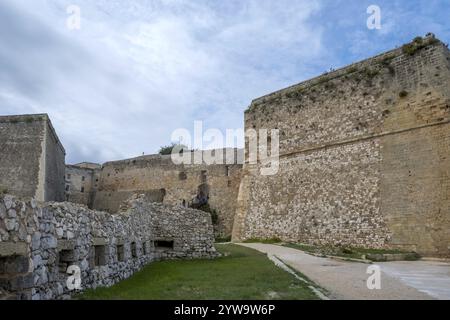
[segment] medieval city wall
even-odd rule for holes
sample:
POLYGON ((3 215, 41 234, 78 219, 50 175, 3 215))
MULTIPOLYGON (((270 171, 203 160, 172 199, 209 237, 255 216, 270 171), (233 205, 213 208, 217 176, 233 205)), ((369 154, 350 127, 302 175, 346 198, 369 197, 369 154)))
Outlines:
POLYGON ((39 203, 34 200, 22 201, 10 196, 0 196, 0 299, 66 299, 78 291, 69 285, 75 282, 67 281, 72 274, 67 273, 69 266, 77 266, 80 272, 81 290, 112 285, 127 278, 150 262, 162 259, 193 258, 214 258, 218 255, 213 246, 214 236, 211 218, 207 213, 178 206, 171 206, 149 203, 145 197, 137 197, 129 201, 121 214, 117 215, 90 210, 83 206, 71 203, 39 203))
POLYGON ((337 245, 416 250, 423 254, 448 256, 450 252, 450 71, 450 51, 438 40, 428 37, 406 46, 272 94, 253 101, 245 116, 245 129, 280 129, 280 172, 273 176, 260 176, 260 165, 245 164, 238 202, 233 234, 234 240, 277 237, 283 240, 323 245, 337 245))

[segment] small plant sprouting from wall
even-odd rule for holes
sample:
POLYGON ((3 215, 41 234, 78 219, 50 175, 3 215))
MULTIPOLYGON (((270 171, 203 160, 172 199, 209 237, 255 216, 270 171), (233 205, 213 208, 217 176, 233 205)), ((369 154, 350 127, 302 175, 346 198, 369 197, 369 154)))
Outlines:
POLYGON ((376 69, 366 68, 364 70, 364 74, 371 79, 372 79, 378 75, 379 75, 380 71, 376 69))
POLYGON ((347 74, 354 73, 358 71, 358 68, 354 66, 349 68, 348 67, 347 74))
POLYGON ((406 98, 408 96, 408 92, 404 90, 403 90, 399 93, 399 97, 402 98, 406 98))
POLYGON ((4 195, 8 193, 8 189, 4 187, 1 187, 0 185, 0 195, 4 195))
POLYGON ((427 46, 435 43, 439 41, 438 40, 434 38, 433 39, 429 41, 425 41, 422 37, 416 37, 411 43, 407 44, 405 44, 402 48, 403 53, 412 56, 421 49, 427 46))
POLYGON ((381 64, 383 67, 388 69, 391 75, 395 75, 395 69, 392 65, 391 63, 394 58, 394 56, 387 56, 382 59, 381 64))
POLYGON ((174 143, 169 146, 164 146, 160 148, 159 153, 161 155, 171 155, 174 148, 179 147, 180 147, 181 151, 180 153, 183 153, 185 149, 186 151, 188 148, 188 147, 184 145, 174 143))

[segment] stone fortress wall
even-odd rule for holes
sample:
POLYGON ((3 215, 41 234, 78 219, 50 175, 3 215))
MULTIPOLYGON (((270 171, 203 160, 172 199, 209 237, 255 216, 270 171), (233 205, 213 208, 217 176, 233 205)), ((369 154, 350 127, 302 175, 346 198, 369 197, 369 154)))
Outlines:
POLYGON ((45 113, 36 115, 6 116, 0 116, 0 192, 7 192, 26 197, 34 197, 40 201, 64 201, 65 151, 57 136, 49 118, 45 113))
POLYGON ((213 247, 214 237, 210 214, 204 212, 181 207, 151 203, 142 196, 128 201, 120 214, 114 215, 104 212, 93 211, 81 205, 69 203, 39 203, 35 200, 25 201, 7 195, 0 197, 0 299, 22 299, 31 300, 66 299, 78 291, 66 285, 70 275, 67 268, 74 265, 80 267, 81 290, 103 286, 110 286, 127 278, 150 262, 163 259, 188 258, 213 258, 219 256, 213 247))
POLYGON ((274 176, 259 176, 259 166, 245 163, 233 233, 234 241, 256 238, 279 238, 283 240, 320 245, 335 245, 414 250, 425 255, 450 257, 450 52, 445 45, 431 35, 403 47, 255 100, 245 115, 245 129, 280 129, 280 172, 274 176))
MULTIPOLYGON (((100 169, 87 168, 80 165, 68 166, 66 172, 66 178, 69 188, 68 201, 88 205, 96 210, 107 211, 115 214, 120 208, 121 204, 135 194, 144 194, 152 201, 172 205, 191 206, 198 197, 206 199, 212 210, 217 210, 218 220, 216 226, 216 235, 222 237, 231 236, 240 182, 243 155, 241 150, 227 149, 213 151, 224 157, 217 164, 209 165, 205 163, 182 165, 174 164, 170 156, 155 155, 105 163, 100 169)), ((191 153, 192 164, 196 155, 191 153)), ((202 156, 202 152, 196 152, 202 156)))

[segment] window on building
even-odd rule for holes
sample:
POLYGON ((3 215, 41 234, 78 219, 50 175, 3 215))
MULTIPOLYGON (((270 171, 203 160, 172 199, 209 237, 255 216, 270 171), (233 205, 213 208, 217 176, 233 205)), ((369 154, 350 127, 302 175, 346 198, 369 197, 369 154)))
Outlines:
POLYGON ((84 193, 85 192, 85 188, 83 187, 81 187, 81 193, 84 193))
POLYGON ((117 245, 117 258, 119 262, 121 262, 125 261, 125 256, 124 245, 117 245))
POLYGON ((72 265, 75 260, 74 253, 74 251, 72 250, 62 250, 59 252, 58 259, 58 264, 59 272, 62 273, 66 273, 69 266, 72 265))
POLYGON ((71 178, 71 174, 67 174, 67 179, 70 180, 71 178))
POLYGON ((137 246, 135 242, 134 242, 132 243, 131 244, 131 252, 132 258, 136 258, 138 257, 137 250, 137 246))
POLYGON ((85 180, 85 176, 82 176, 82 179, 81 179, 84 183, 85 180))
POLYGON ((225 166, 225 176, 229 177, 230 175, 230 167, 229 166, 225 166))
POLYGON ((68 185, 67 184, 65 189, 67 192, 70 191, 70 186, 68 185))
POLYGON ((159 241, 155 241, 155 248, 158 249, 165 249, 163 250, 169 249, 173 250, 174 248, 174 241, 168 240, 157 240, 159 241))
POLYGON ((104 246, 95 246, 94 249, 95 254, 94 261, 94 265, 97 266, 104 266, 106 263, 106 247, 104 246))
POLYGON ((13 256, 0 256, 0 290, 2 287, 2 279, 21 274, 28 272, 30 267, 30 262, 28 257, 15 255, 13 256))

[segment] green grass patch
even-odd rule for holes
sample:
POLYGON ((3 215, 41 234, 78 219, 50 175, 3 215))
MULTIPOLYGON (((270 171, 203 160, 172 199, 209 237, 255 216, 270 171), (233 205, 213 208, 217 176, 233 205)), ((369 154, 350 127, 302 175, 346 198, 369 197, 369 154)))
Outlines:
POLYGON ((277 238, 264 239, 256 238, 251 238, 253 239, 249 239, 242 242, 245 243, 255 243, 270 244, 274 244, 281 243, 282 241, 281 239, 277 238))
POLYGON ((217 248, 224 256, 214 260, 194 260, 188 261, 184 260, 157 262, 150 264, 130 278, 110 288, 101 288, 94 290, 88 290, 77 299, 102 300, 201 300, 303 300, 318 299, 308 286, 291 275, 277 267, 263 254, 251 249, 235 245, 217 245, 217 248))
POLYGON ((398 250, 372 249, 363 248, 341 247, 321 247, 302 244, 286 243, 288 244, 283 244, 283 246, 296 249, 312 254, 322 256, 333 256, 352 259, 369 259, 370 261, 370 256, 382 255, 397 254, 403 254, 407 255, 405 260, 417 260, 421 257, 415 253, 398 250))
POLYGON ((218 243, 228 243, 232 241, 232 237, 230 236, 226 236, 228 237, 219 237, 215 239, 215 242, 218 243))

